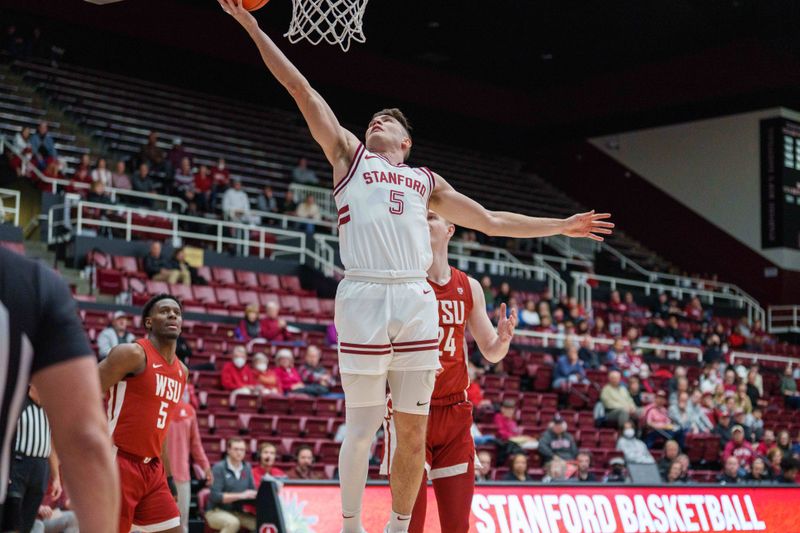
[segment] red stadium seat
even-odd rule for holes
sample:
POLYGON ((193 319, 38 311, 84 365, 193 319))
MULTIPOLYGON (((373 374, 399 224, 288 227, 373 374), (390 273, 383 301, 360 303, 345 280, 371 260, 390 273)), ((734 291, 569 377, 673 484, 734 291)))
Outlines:
POLYGON ((221 387, 220 380, 220 371, 195 371, 194 373, 193 382, 196 388, 204 390, 214 389, 218 389, 221 387))
POLYGON ((216 296, 213 288, 209 286, 196 285, 192 286, 193 300, 197 302, 214 303, 216 300, 216 296))
POLYGON ((236 411, 242 413, 256 413, 259 411, 260 403, 260 395, 256 394, 238 394, 234 400, 234 404, 233 406, 236 411))
POLYGON ((147 280, 146 285, 147 293, 151 295, 161 294, 165 293, 169 293, 169 286, 166 282, 162 281, 157 281, 147 280))
POLYGON ((289 416, 281 416, 276 418, 276 422, 274 428, 275 435, 279 435, 282 437, 300 437, 302 433, 302 427, 303 417, 289 416))
POLYGON ((95 284, 98 291, 102 294, 116 295, 123 291, 123 276, 119 270, 102 268, 96 270, 95 279, 95 284))
POLYGON ((290 398, 291 411, 293 415, 305 415, 307 416, 314 415, 316 400, 311 398, 297 397, 290 398))
POLYGON ((339 451, 341 444, 336 442, 330 441, 322 441, 319 447, 319 458, 320 462, 327 463, 334 463, 338 461, 339 451))
POLYGON ((146 279, 147 277, 145 273, 139 270, 137 259, 131 256, 114 256, 112 260, 114 268, 125 273, 129 276, 133 276, 142 279, 146 279))
POLYGON ((236 270, 234 273, 236 283, 242 287, 255 288, 259 288, 258 279, 256 273, 252 271, 242 270, 236 270))
POLYGON ((173 284, 169 286, 169 293, 178 299, 184 306, 188 302, 193 302, 193 293, 191 287, 186 285, 180 284, 173 284))
POLYGON ((236 290, 232 288, 226 287, 218 287, 215 289, 216 299, 216 303, 217 303, 231 307, 236 307, 240 306, 236 290))
POLYGON ((320 438, 327 439, 332 437, 335 430, 334 427, 334 420, 329 418, 315 417, 304 417, 303 432, 304 436, 310 438, 320 438))
POLYGON ((280 302, 278 294, 270 292, 259 292, 258 295, 260 304, 265 308, 271 301, 279 305, 280 305, 280 302))
POLYGON ((245 289, 237 290, 237 296, 239 304, 244 306, 248 306, 251 304, 260 305, 259 299, 259 295, 256 291, 252 290, 245 289))
POLYGON ((233 269, 228 268, 224 267, 212 267, 211 270, 213 277, 213 279, 216 284, 234 287, 237 285, 233 269))
POLYGON ((213 414, 213 425, 214 435, 226 438, 240 433, 240 420, 238 415, 234 413, 220 413, 218 412, 213 414))
POLYGON ((250 434, 259 438, 268 437, 272 436, 276 417, 272 415, 251 415, 246 426, 250 434))
POLYGON ((264 413, 272 415, 277 414, 284 415, 290 413, 290 399, 280 396, 265 396, 262 400, 262 410, 264 413))
POLYGON ((258 273, 257 276, 259 287, 266 290, 274 292, 281 292, 281 288, 280 279, 278 275, 266 273, 258 273))

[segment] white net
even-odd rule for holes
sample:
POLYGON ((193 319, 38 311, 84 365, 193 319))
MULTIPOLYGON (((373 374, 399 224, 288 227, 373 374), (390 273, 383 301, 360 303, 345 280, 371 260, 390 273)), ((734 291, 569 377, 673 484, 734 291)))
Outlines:
POLYGON ((352 40, 361 43, 366 42, 362 27, 364 15, 368 0, 292 0, 293 6, 292 20, 288 32, 284 35, 293 43, 305 39, 315 45, 323 41, 332 44, 339 44, 345 53, 349 48, 352 40))

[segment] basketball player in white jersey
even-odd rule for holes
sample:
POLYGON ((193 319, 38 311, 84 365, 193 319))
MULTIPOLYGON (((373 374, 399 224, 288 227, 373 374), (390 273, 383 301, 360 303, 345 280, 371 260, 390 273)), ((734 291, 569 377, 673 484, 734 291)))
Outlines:
POLYGON ((340 125, 331 108, 258 25, 254 17, 241 6, 241 0, 218 0, 223 9, 240 23, 255 42, 269 71, 290 93, 333 169, 334 198, 339 211, 340 251, 346 274, 337 291, 335 321, 339 338, 339 361, 346 402, 346 431, 339 462, 344 532, 361 533, 361 500, 367 476, 370 445, 383 420, 386 382, 392 394, 397 443, 391 470, 392 512, 386 530, 391 533, 406 532, 422 477, 427 419, 438 361, 438 318, 436 298, 426 279, 432 257, 427 219, 427 207, 455 224, 493 235, 523 238, 542 237, 559 234, 603 240, 601 235, 611 233, 610 215, 588 212, 565 219, 536 218, 505 212, 491 212, 453 189, 441 176, 427 169, 404 166, 412 145, 408 123, 399 109, 382 110, 374 115, 367 128, 364 143, 340 125))

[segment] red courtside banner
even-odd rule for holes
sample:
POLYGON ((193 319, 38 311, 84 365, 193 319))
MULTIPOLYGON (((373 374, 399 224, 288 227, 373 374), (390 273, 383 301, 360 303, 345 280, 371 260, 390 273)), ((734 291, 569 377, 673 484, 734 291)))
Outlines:
MULTIPOLYGON (((483 485, 477 487, 472 503, 471 530, 478 533, 593 533, 757 531, 784 533, 800 532, 800 488, 690 485, 678 487, 657 486, 567 485, 483 485)), ((341 512, 338 486, 313 484, 295 485, 287 484, 281 489, 281 497, 287 529, 291 533, 339 533, 341 529, 341 512)), ((363 508, 364 525, 369 533, 382 532, 389 515, 391 499, 388 485, 369 485, 366 490, 363 508)), ((429 487, 428 508, 425 533, 447 532, 447 528, 440 528, 433 489, 429 487)), ((258 533, 272 531, 266 525, 258 533)))

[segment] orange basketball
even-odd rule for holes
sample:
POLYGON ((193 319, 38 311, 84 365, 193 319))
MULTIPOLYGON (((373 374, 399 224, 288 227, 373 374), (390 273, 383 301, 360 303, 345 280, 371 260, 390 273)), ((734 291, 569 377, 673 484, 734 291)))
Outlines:
POLYGON ((242 0, 242 6, 249 11, 254 11, 259 9, 269 2, 269 0, 242 0))

